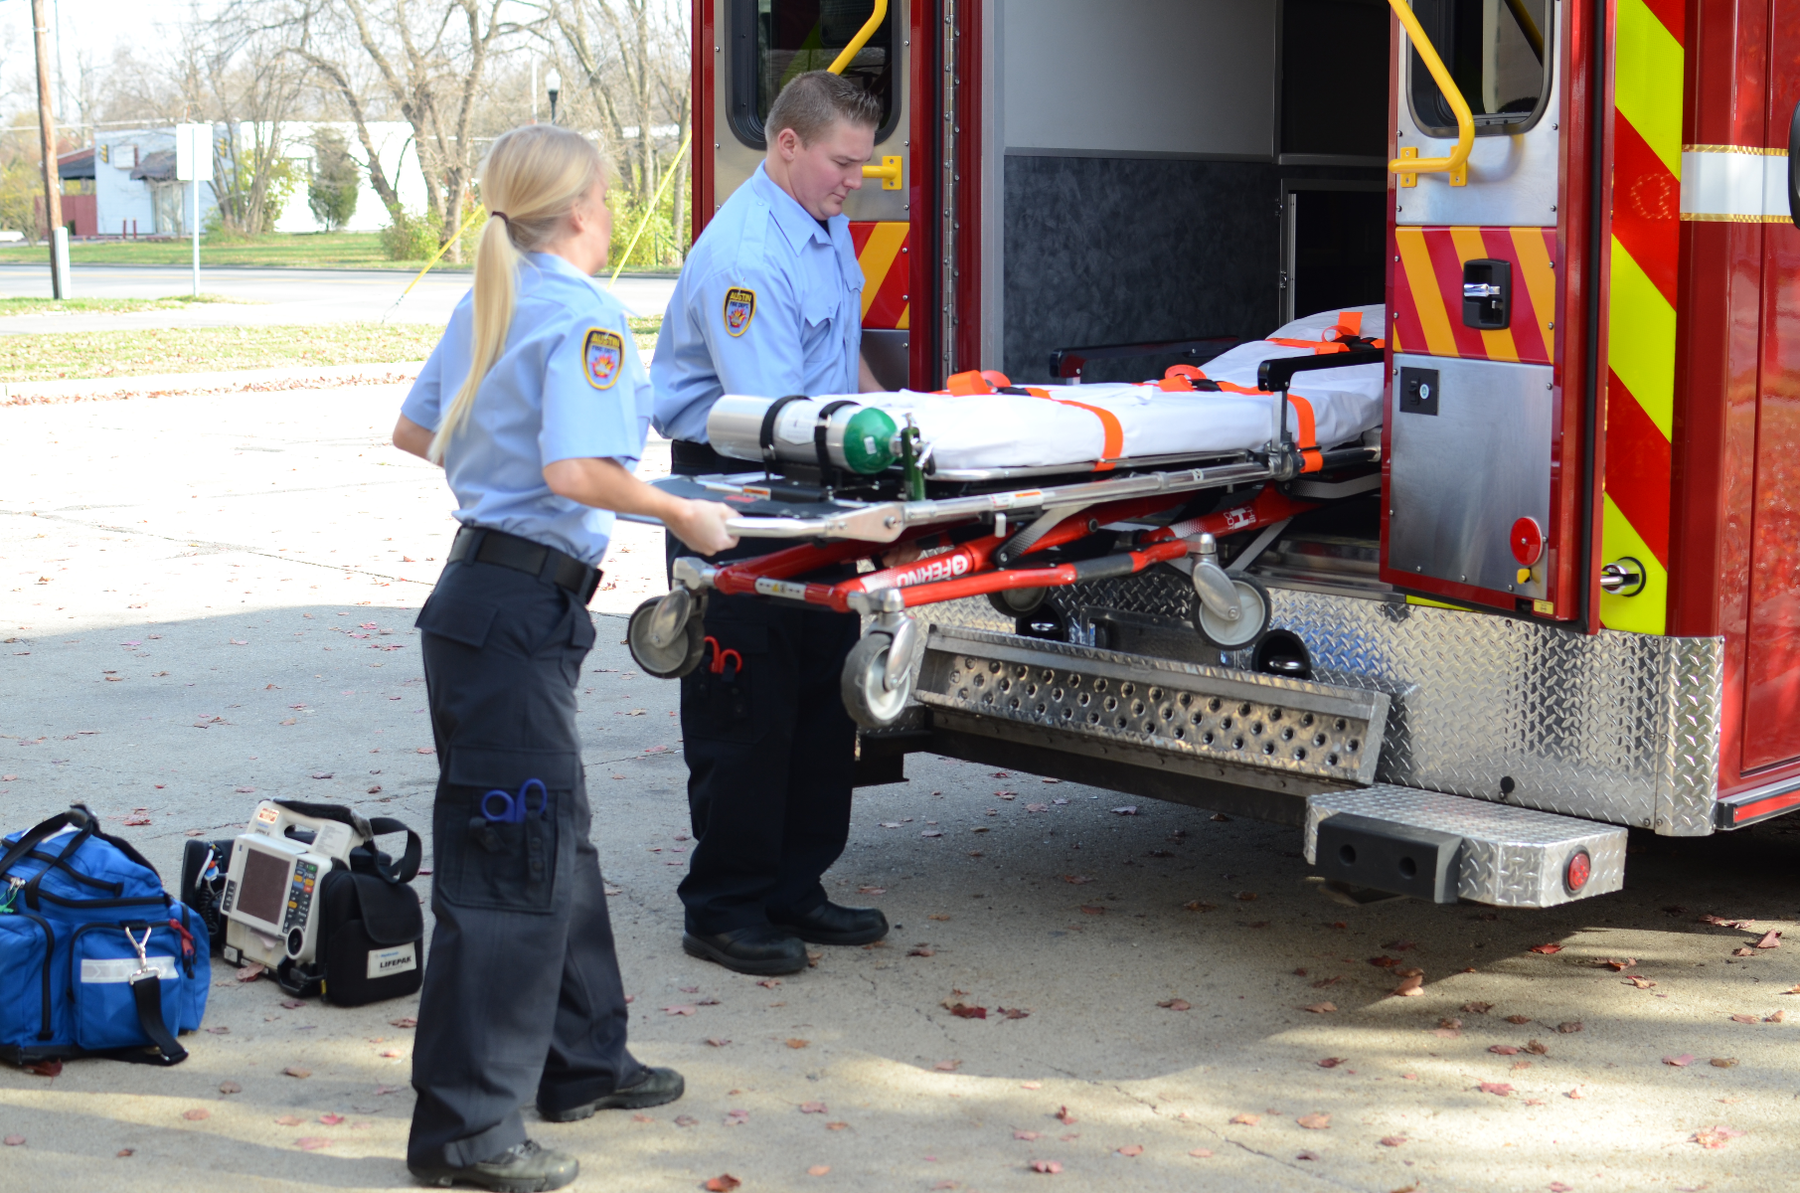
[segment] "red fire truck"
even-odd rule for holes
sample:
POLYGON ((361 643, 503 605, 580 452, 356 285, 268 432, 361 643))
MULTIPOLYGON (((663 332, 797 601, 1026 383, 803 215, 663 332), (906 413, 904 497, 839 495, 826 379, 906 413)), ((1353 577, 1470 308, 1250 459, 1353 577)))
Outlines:
POLYGON ((994 368, 1016 383, 1047 386, 1151 377, 1312 312, 1382 303, 1388 384, 1377 480, 1343 493, 1301 476, 1282 488, 1320 506, 1219 548, 1270 594, 1269 631, 1258 650, 1224 655, 1193 633, 1194 585, 1168 567, 1051 590, 1036 609, 974 601, 936 607, 906 717, 861 739, 870 781, 896 778, 906 751, 924 750, 1297 825, 1332 889, 1541 907, 1620 888, 1627 828, 1684 837, 1737 828, 1800 806, 1800 200, 1790 156, 1800 135, 1800 17, 1776 0, 913 0, 694 0, 695 233, 763 156, 763 118, 786 77, 837 62, 884 101, 874 160, 847 207, 862 266, 865 357, 888 386, 932 391, 963 371, 994 368), (1080 671, 1088 686, 996 702, 998 685, 1080 671), (1189 709, 1211 709, 1226 731, 1177 740, 1166 727, 1189 709), (1331 744, 1301 761, 1286 747, 1299 717, 1331 744), (1070 717, 1062 704, 1096 698, 1117 718, 1070 717), (1326 768, 1323 749, 1361 751, 1357 766, 1326 768))

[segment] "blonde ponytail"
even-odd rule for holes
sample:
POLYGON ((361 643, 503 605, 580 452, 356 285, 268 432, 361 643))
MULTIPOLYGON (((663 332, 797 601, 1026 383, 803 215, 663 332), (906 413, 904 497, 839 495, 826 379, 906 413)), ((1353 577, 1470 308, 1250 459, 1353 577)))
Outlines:
POLYGON ((467 420, 482 382, 505 347, 515 308, 518 269, 524 253, 538 250, 563 232, 570 213, 606 175, 604 162, 592 144, 571 130, 552 125, 530 125, 508 131, 495 141, 482 166, 480 186, 490 214, 478 242, 474 266, 470 371, 442 418, 428 450, 430 460, 442 464, 447 444, 467 420))

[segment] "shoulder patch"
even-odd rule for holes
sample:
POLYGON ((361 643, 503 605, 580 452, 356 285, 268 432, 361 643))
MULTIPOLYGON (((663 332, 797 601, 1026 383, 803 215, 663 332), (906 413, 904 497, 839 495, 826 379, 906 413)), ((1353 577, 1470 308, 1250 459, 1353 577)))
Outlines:
POLYGON ((728 334, 734 337, 742 336, 750 324, 755 312, 756 296, 754 290, 743 287, 732 287, 726 292, 723 309, 723 317, 728 334))
POLYGON ((617 333, 605 328, 593 327, 586 332, 583 352, 585 369, 588 380, 594 388, 603 390, 611 387, 617 380, 623 361, 623 338, 617 333))

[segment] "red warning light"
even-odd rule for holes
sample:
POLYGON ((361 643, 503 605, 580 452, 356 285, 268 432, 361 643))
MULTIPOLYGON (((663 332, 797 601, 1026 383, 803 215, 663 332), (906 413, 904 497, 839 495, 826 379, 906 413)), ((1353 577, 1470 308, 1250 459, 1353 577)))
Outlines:
POLYGON ((1591 876, 1592 870, 1591 856, 1585 848, 1574 853, 1566 863, 1565 874, 1565 886, 1570 893, 1578 892, 1583 888, 1591 876))
POLYGON ((1542 556, 1544 542, 1542 529, 1537 521, 1530 517, 1520 517, 1512 526, 1509 540, 1512 553, 1521 565, 1530 567, 1536 564, 1542 556))

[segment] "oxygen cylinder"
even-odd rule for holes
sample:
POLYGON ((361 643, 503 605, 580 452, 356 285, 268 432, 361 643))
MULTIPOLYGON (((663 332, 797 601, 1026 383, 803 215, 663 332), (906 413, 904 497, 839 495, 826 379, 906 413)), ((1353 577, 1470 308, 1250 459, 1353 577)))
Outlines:
MULTIPOLYGON (((847 399, 825 397, 787 399, 776 414, 769 439, 777 460, 817 466, 819 459, 816 436, 821 410, 834 407, 825 417, 824 443, 826 456, 833 465, 860 475, 871 475, 885 470, 899 459, 898 426, 887 412, 847 399)), ((716 401, 707 418, 707 434, 712 447, 722 455, 758 462, 763 460, 761 437, 769 408, 780 399, 726 395, 716 401)))

